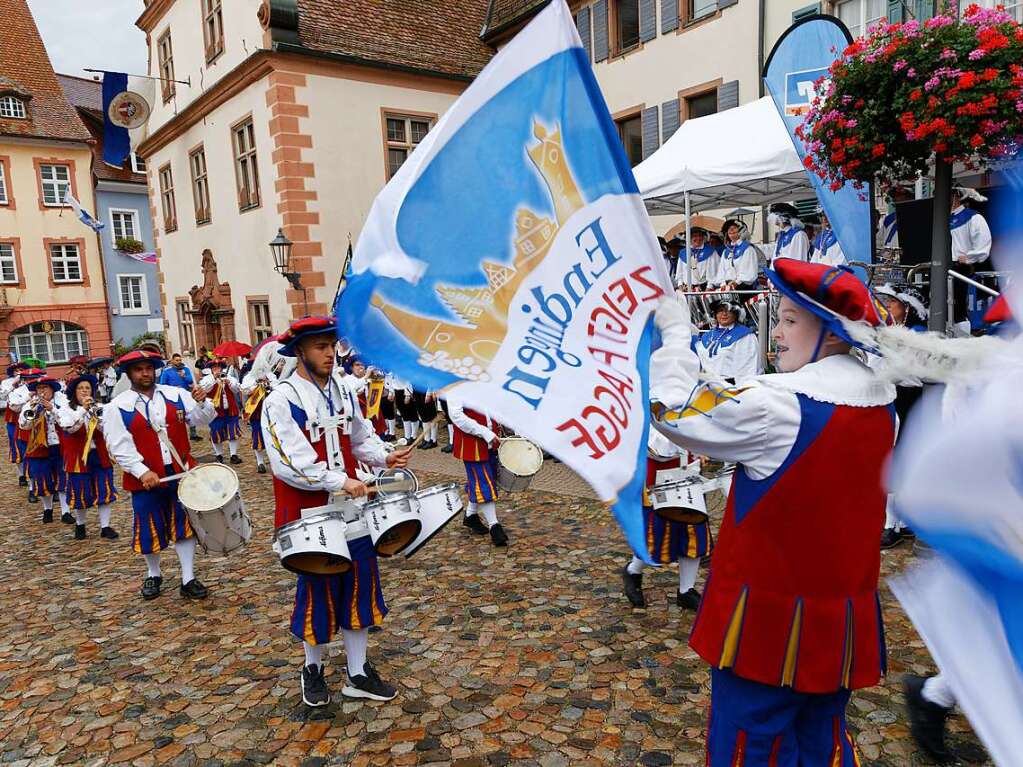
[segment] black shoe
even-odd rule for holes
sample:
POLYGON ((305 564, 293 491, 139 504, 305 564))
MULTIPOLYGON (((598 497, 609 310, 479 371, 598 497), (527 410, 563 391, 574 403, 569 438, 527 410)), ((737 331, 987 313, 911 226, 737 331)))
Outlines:
POLYGON ((262 474, 266 474, 267 472, 266 466, 263 464, 261 464, 257 466, 257 473, 262 474))
POLYGON ((453 445, 451 444, 446 444, 445 446, 441 448, 441 452, 448 454, 453 453, 453 445))
POLYGON ((471 514, 463 516, 463 525, 469 528, 474 533, 482 535, 488 533, 488 529, 477 514, 471 514))
POLYGON ((396 688, 382 680, 377 672, 368 661, 364 664, 364 674, 354 676, 348 675, 348 681, 342 691, 343 696, 353 698, 360 698, 381 701, 389 701, 396 697, 397 693, 396 688))
POLYGON ((883 550, 894 548, 904 541, 901 533, 892 528, 885 528, 881 536, 880 543, 880 548, 883 550))
POLYGON ((945 744, 945 722, 952 710, 926 700, 922 693, 926 678, 912 675, 903 676, 903 687, 910 724, 911 734, 917 745, 936 761, 940 763, 947 763, 952 758, 945 744))
POLYGON ((19 476, 18 484, 22 487, 27 487, 28 485, 28 481, 26 477, 24 476, 19 476))
POLYGON ((428 448, 426 449, 433 449, 438 447, 438 443, 435 441, 431 440, 428 444, 428 448))
POLYGON ((634 608, 646 608, 645 598, 642 589, 642 573, 636 574, 630 573, 627 567, 622 570, 623 588, 626 597, 634 608))
POLYGON ((302 698, 305 705, 312 707, 321 707, 330 703, 330 694, 324 679, 324 666, 309 665, 303 667, 301 675, 301 682, 302 698))
POLYGON ((198 434, 196 433, 192 433, 189 438, 193 441, 199 441, 203 438, 198 434))
POLYGON ((64 524, 75 524, 75 518, 71 513, 67 512, 63 512, 61 516, 61 522, 64 524))
POLYGON ((219 455, 215 457, 217 462, 222 464, 224 463, 224 459, 222 455, 219 455))
POLYGON ((508 543, 508 537, 501 524, 500 523, 496 523, 488 529, 493 545, 497 547, 505 547, 508 543))
POLYGON ((899 531, 900 536, 901 535, 903 539, 910 540, 915 540, 917 537, 916 533, 911 528, 903 526, 899 531))
POLYGON ((242 459, 238 456, 233 454, 230 458, 230 463, 236 465, 243 463, 242 459))
POLYGON ((189 599, 205 599, 208 595, 208 589, 196 578, 194 578, 186 584, 181 585, 179 592, 182 597, 189 599))
POLYGON ((682 609, 696 611, 699 607, 701 599, 701 594, 694 588, 690 588, 686 593, 677 592, 676 599, 677 606, 682 609))
POLYGON ((149 576, 144 580, 140 595, 146 600, 150 600, 154 599, 160 595, 162 580, 162 576, 149 576))
POLYGON ((418 449, 423 450, 429 449, 430 445, 429 441, 424 440, 418 447, 418 449))
POLYGON ((51 523, 54 521, 52 509, 43 509, 42 522, 44 523, 51 523))
POLYGON ((385 434, 380 437, 383 442, 394 442, 396 438, 395 435, 385 434))
POLYGON ((74 540, 84 540, 86 537, 86 526, 83 524, 75 524, 74 540))
POLYGON ((103 527, 101 530, 100 537, 107 539, 115 539, 119 538, 119 534, 111 527, 103 527))
POLYGON ((32 504, 40 502, 37 496, 31 493, 28 496, 28 503, 34 503, 32 504))

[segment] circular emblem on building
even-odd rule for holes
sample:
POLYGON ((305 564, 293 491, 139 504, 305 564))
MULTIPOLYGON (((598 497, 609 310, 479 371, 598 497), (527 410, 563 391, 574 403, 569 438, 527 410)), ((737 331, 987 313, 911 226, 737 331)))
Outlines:
POLYGON ((137 128, 144 124, 149 117, 150 109, 148 102, 139 94, 131 91, 123 91, 112 98, 107 110, 110 121, 115 125, 129 129, 137 128))

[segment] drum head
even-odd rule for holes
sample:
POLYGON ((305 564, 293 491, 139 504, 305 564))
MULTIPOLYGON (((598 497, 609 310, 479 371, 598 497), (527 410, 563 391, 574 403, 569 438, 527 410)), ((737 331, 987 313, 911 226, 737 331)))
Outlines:
POLYGON ((317 552, 306 552, 293 554, 282 559, 282 565, 287 569, 298 574, 315 575, 336 575, 345 573, 351 568, 351 561, 341 557, 317 552))
POLYGON ((384 557, 389 557, 401 552, 417 538, 422 528, 421 520, 415 520, 407 520, 386 531, 378 540, 375 547, 377 554, 384 557))
POLYGON ((180 480, 178 491, 179 500, 186 508, 196 512, 205 512, 219 509, 226 505, 239 491, 239 481, 236 472, 228 466, 220 464, 209 464, 194 468, 180 480))
POLYGON ((538 446, 524 438, 509 438, 502 441, 498 449, 498 457, 501 464, 509 471, 517 476, 524 477, 535 475, 541 468, 543 461, 543 454, 538 446))
POLYGON ((407 469, 387 469, 379 475, 373 486, 377 489, 378 496, 399 493, 415 493, 419 488, 418 479, 414 473, 407 469))

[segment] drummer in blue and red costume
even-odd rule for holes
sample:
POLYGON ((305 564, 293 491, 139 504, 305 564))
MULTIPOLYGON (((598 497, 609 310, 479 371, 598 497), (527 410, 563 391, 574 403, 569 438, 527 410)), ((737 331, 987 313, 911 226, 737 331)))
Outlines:
POLYGON ((136 350, 121 357, 117 363, 119 375, 126 374, 131 387, 119 394, 104 408, 102 426, 109 454, 123 469, 123 487, 131 494, 134 522, 132 541, 133 550, 144 557, 148 570, 141 589, 142 599, 151 600, 159 596, 162 589, 161 552, 173 543, 181 567, 180 596, 189 599, 205 599, 209 590, 194 576, 195 537, 186 512, 178 499, 178 480, 163 481, 194 466, 188 427, 208 424, 216 414, 204 390, 197 386, 190 392, 176 387, 156 384, 156 371, 164 365, 164 359, 155 352, 136 350))
POLYGON ((661 303, 655 317, 665 343, 651 358, 651 391, 657 428, 672 441, 696 453, 737 464, 709 576, 690 640, 691 647, 712 666, 711 710, 707 740, 708 765, 832 765, 841 767, 859 764, 844 716, 852 690, 874 686, 886 668, 886 653, 878 590, 880 555, 876 543, 884 521, 885 505, 882 472, 895 438, 894 388, 850 353, 854 344, 842 319, 878 326, 889 321, 884 307, 848 269, 779 258, 768 277, 782 294, 774 336, 780 373, 755 377, 732 389, 701 383, 686 309, 676 301, 661 303))
MULTIPOLYGON (((281 356, 297 358, 295 372, 279 383, 263 402, 263 433, 274 478, 275 530, 300 519, 303 510, 327 505, 335 493, 361 499, 367 495, 367 486, 357 478, 357 462, 375 466, 402 467, 408 463, 409 449, 389 453, 359 409, 354 393, 333 375, 337 334, 334 317, 308 317, 295 321, 279 338, 281 356)), ((369 535, 348 540, 352 567, 341 575, 298 575, 295 605, 291 621, 291 632, 304 643, 305 659, 301 676, 302 700, 310 707, 326 706, 330 701, 323 662, 323 646, 342 633, 347 663, 347 681, 341 693, 346 697, 388 701, 396 696, 396 689, 382 679, 367 659, 368 628, 380 625, 387 612, 381 587, 377 557, 369 535)))
POLYGON ((453 426, 454 438, 453 457, 463 461, 467 477, 466 490, 468 501, 462 523, 476 534, 489 534, 493 545, 499 547, 507 546, 508 537, 497 517, 496 506, 498 490, 495 478, 495 466, 499 441, 496 432, 497 424, 486 415, 474 410, 464 408, 460 396, 455 392, 450 392, 446 398, 449 418, 453 426))

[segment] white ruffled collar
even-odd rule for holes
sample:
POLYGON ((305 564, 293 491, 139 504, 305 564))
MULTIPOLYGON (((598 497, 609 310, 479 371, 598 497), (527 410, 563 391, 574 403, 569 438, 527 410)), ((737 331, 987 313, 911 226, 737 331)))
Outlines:
POLYGON ((831 355, 791 373, 765 374, 754 379, 763 385, 782 389, 807 396, 817 401, 833 404, 857 407, 872 407, 890 404, 896 397, 895 386, 882 380, 868 366, 849 354, 831 355))

